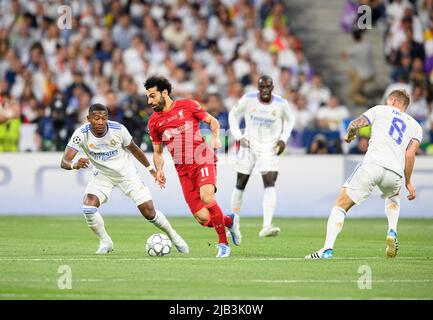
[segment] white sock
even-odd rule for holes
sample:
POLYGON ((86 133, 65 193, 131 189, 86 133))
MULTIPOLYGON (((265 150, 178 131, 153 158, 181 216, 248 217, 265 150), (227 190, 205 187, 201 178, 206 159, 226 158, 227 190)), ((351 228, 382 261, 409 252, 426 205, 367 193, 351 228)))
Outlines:
POLYGON ((263 228, 271 226, 274 213, 276 204, 276 192, 275 187, 269 187, 264 189, 264 193, 262 205, 263 207, 263 228))
POLYGON ((333 207, 333 208, 330 215, 328 219, 326 241, 325 239, 324 249, 332 249, 338 235, 342 229, 343 227, 346 211, 343 209, 339 207, 333 207))
POLYGON ((397 232, 397 225, 399 217, 400 207, 400 198, 398 195, 391 198, 389 198, 385 199, 385 213, 388 219, 388 226, 389 224, 388 233, 390 229, 392 229, 397 232))
POLYGON ((176 231, 173 228, 165 216, 161 211, 157 210, 155 210, 156 214, 154 220, 148 220, 158 228, 166 233, 170 238, 173 236, 177 235, 176 231))
POLYGON ((93 206, 89 206, 83 205, 83 211, 86 221, 88 225, 95 233, 99 238, 101 241, 106 242, 112 242, 112 241, 105 229, 104 222, 103 218, 102 217, 98 211, 98 208, 93 206))
POLYGON ((241 207, 242 207, 244 190, 240 190, 236 188, 233 189, 231 196, 231 212, 234 213, 239 214, 241 207))

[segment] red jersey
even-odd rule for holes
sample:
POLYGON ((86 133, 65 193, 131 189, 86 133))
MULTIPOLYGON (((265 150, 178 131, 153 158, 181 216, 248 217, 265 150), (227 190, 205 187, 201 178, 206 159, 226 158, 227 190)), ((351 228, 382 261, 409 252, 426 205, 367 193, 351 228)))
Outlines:
POLYGON ((160 144, 164 142, 172 156, 178 173, 184 173, 189 170, 192 166, 207 164, 216 162, 217 158, 211 147, 207 145, 199 130, 199 122, 204 121, 207 116, 207 112, 201 107, 199 103, 193 100, 175 100, 172 107, 168 111, 162 112, 154 112, 149 119, 148 124, 150 138, 154 144, 160 144))

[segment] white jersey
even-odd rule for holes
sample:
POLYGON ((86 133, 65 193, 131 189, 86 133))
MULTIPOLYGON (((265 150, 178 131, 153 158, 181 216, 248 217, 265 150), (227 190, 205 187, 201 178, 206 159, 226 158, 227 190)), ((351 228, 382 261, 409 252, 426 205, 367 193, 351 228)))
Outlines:
POLYGON ((365 156, 363 163, 373 163, 393 171, 403 177, 404 175, 406 149, 412 139, 417 139, 421 144, 423 133, 422 128, 419 123, 406 113, 402 113, 398 108, 386 105, 378 105, 366 111, 363 115, 372 124, 371 135, 368 150, 365 156))
POLYGON ((88 156, 96 171, 99 171, 106 176, 114 178, 124 177, 132 173, 136 173, 137 171, 130 152, 125 148, 132 142, 132 137, 126 128, 122 124, 112 121, 108 121, 108 126, 106 134, 102 137, 98 137, 94 136, 90 129, 90 123, 85 124, 78 128, 73 134, 67 146, 77 151, 80 149, 88 156))
POLYGON ((275 146, 277 141, 281 140, 287 143, 295 121, 293 112, 291 114, 289 103, 284 99, 278 95, 272 94, 272 100, 268 103, 259 101, 259 92, 255 91, 244 95, 233 109, 229 112, 229 122, 231 131, 235 139, 239 140, 243 137, 249 140, 251 150, 256 154, 269 153, 275 153, 275 146), (239 129, 239 121, 244 115, 246 127, 243 135, 239 129))

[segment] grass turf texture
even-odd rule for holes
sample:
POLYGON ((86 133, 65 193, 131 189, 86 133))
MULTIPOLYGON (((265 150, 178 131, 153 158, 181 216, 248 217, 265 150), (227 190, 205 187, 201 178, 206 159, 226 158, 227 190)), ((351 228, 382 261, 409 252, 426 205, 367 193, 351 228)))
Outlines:
POLYGON ((433 219, 402 219, 399 224, 399 240, 400 250, 396 259, 385 258, 386 219, 346 219, 344 228, 337 241, 332 261, 306 261, 302 257, 320 248, 324 240, 326 225, 326 219, 275 219, 275 224, 281 227, 281 235, 275 238, 257 238, 262 222, 257 218, 241 218, 242 244, 239 248, 232 245, 232 257, 222 260, 216 259, 216 236, 213 229, 200 227, 193 218, 170 218, 171 223, 190 245, 190 255, 180 255, 174 248, 170 255, 163 257, 149 257, 144 250, 146 238, 159 230, 139 217, 105 217, 106 227, 115 244, 115 252, 101 257, 94 254, 99 242, 86 225, 83 217, 16 217, 2 216, 0 222, 0 299, 347 299, 409 299, 433 299, 433 219), (72 290, 59 290, 56 280, 62 275, 57 271, 60 265, 69 265, 72 271, 72 290), (371 289, 358 289, 358 279, 363 275, 357 271, 366 264, 372 271, 371 289))

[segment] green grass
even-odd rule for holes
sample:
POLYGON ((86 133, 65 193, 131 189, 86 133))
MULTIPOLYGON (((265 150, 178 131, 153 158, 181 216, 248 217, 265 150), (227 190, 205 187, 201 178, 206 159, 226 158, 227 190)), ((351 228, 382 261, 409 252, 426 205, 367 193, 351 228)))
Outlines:
POLYGON ((243 242, 240 247, 232 247, 232 257, 222 260, 216 260, 216 236, 213 230, 199 226, 192 217, 170 219, 173 225, 190 245, 190 255, 182 255, 174 251, 168 256, 156 258, 147 256, 144 249, 145 240, 158 229, 138 217, 105 217, 106 228, 115 242, 115 252, 105 256, 94 255, 98 242, 81 217, 0 217, 0 299, 346 299, 433 299, 433 219, 402 219, 399 224, 399 255, 394 259, 386 258, 384 252, 385 247, 386 219, 347 219, 343 231, 337 241, 332 261, 304 261, 304 256, 321 247, 325 235, 326 219, 275 219, 275 224, 281 227, 280 237, 261 239, 257 237, 261 224, 261 219, 241 218, 243 242), (72 271, 72 290, 62 290, 57 287, 58 269, 62 265, 69 265, 72 271), (372 289, 358 289, 358 267, 368 265, 372 271, 372 289))

